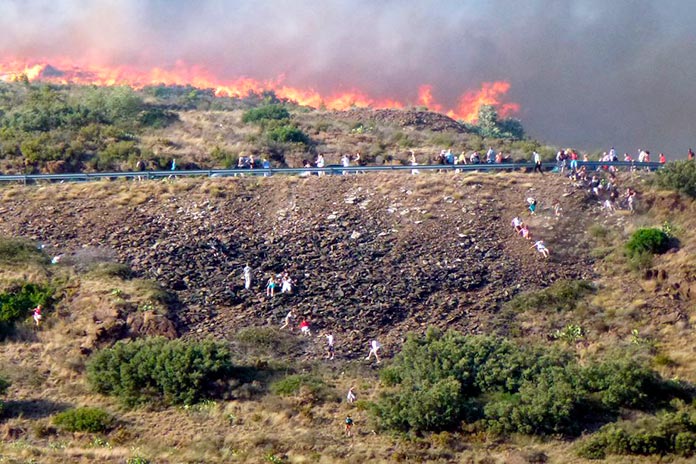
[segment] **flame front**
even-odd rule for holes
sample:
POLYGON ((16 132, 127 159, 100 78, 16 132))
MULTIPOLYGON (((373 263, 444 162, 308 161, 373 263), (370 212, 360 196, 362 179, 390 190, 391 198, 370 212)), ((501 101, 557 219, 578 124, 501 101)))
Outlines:
MULTIPOLYGON (((0 80, 15 81, 25 77, 30 81, 44 81, 59 84, 84 84, 102 86, 126 85, 136 88, 152 85, 189 85, 199 88, 214 89, 215 95, 223 97, 245 97, 251 92, 273 91, 279 98, 287 99, 306 106, 336 110, 345 110, 355 107, 383 109, 388 108, 400 109, 409 105, 397 99, 376 99, 358 90, 353 90, 324 95, 315 90, 292 87, 283 84, 284 76, 264 81, 243 77, 228 81, 222 81, 203 67, 190 66, 178 61, 171 69, 154 68, 146 71, 124 66, 109 67, 89 66, 79 66, 67 59, 52 58, 43 62, 30 62, 19 60, 0 60, 0 80)), ((433 97, 433 85, 425 84, 419 87, 416 103, 433 111, 445 113, 452 118, 472 122, 476 121, 481 105, 494 105, 501 116, 506 117, 519 111, 519 104, 502 101, 511 86, 505 81, 483 82, 479 90, 465 92, 459 97, 456 107, 447 109, 433 97)))

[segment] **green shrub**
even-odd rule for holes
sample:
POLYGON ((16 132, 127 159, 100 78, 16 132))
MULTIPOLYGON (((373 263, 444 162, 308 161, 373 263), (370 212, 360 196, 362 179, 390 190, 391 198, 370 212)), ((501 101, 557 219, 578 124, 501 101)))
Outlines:
POLYGON ((53 423, 60 428, 70 432, 84 432, 99 433, 106 432, 113 424, 113 419, 111 415, 99 408, 83 407, 84 408, 71 409, 57 414, 53 419, 53 423))
POLYGON ((659 186, 681 192, 691 197, 696 198, 696 163, 692 160, 685 160, 672 162, 667 164, 656 173, 656 179, 659 186))
POLYGON ((13 329, 16 322, 29 317, 31 310, 38 305, 49 306, 52 302, 53 289, 38 284, 28 283, 23 283, 12 286, 4 293, 0 293, 0 337, 8 335, 13 329))
POLYGON ((208 397, 218 394, 223 382, 231 377, 233 367, 231 363, 229 350, 222 344, 210 341, 197 342, 177 340, 171 341, 160 338, 154 338, 127 342, 118 342, 114 347, 97 352, 89 361, 87 367, 88 382, 96 392, 119 397, 125 404, 130 405, 159 401, 165 404, 193 404, 208 397))
POLYGON ((407 384, 397 392, 383 395, 374 406, 374 412, 381 418, 383 426, 389 429, 419 432, 448 430, 459 424, 467 409, 466 399, 462 392, 461 384, 455 379, 451 377, 430 384, 421 385, 407 384))
POLYGON ((660 396, 661 380, 656 372, 634 360, 625 358, 588 366, 584 372, 584 385, 589 391, 598 393, 601 403, 614 411, 620 407, 645 407, 656 402, 660 396))
POLYGON ((686 409, 682 407, 676 411, 646 418, 637 422, 625 422, 606 425, 584 442, 577 451, 578 455, 590 459, 602 459, 611 454, 620 455, 659 455, 676 454, 686 457, 692 457, 696 452, 696 416, 693 409, 686 409))
MULTIPOLYGON (((7 379, 2 376, 0 376, 0 395, 4 395, 11 384, 7 379)), ((0 402, 0 415, 1 417, 4 410, 4 403, 1 399, 0 402)))
POLYGON ((292 374, 272 383, 270 387, 272 393, 282 396, 305 396, 318 401, 329 399, 333 396, 332 392, 329 386, 324 382, 322 378, 315 375, 305 374, 292 374))
POLYGON ((663 253, 669 249, 669 238, 665 232, 660 229, 654 228, 641 228, 634 232, 625 247, 627 255, 631 258, 645 253, 658 254, 663 253))
POLYGON ((518 312, 522 312, 530 309, 560 312, 570 311, 574 309, 584 296, 595 291, 594 285, 590 282, 582 280, 559 280, 547 288, 540 291, 524 293, 517 296, 510 301, 507 305, 508 309, 518 312))
POLYGON ((280 143, 292 143, 309 144, 310 139, 301 129, 289 124, 282 125, 279 125, 272 127, 267 130, 266 135, 269 141, 280 143))
MULTIPOLYGON (((569 351, 517 344, 503 338, 483 336, 467 336, 451 331, 444 333, 430 329, 424 337, 409 335, 401 351, 381 373, 381 379, 390 389, 373 404, 371 410, 384 428, 416 432, 450 430, 463 421, 483 423, 490 430, 497 433, 554 434, 576 434, 584 428, 586 420, 605 420, 620 407, 647 408, 676 396, 689 396, 676 388, 672 388, 653 371, 632 360, 616 360, 600 364, 589 363, 588 367, 580 367, 574 355, 569 351), (588 415, 593 408, 600 408, 600 414, 588 415)), ((648 448, 654 444, 649 440, 640 445, 648 448)))
POLYGON ((269 120, 280 120, 289 119, 290 115, 287 109, 280 105, 272 104, 257 108, 251 109, 244 113, 242 117, 242 122, 247 123, 262 123, 269 120))
POLYGON ((10 238, 4 237, 0 239, 0 263, 5 264, 17 264, 31 262, 48 263, 48 258, 39 248, 35 242, 21 238, 10 238))

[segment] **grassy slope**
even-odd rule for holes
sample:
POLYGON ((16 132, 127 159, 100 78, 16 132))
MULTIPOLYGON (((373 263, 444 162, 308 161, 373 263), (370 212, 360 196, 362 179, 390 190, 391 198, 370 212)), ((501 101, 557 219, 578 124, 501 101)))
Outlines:
MULTIPOLYGON (((116 286, 137 295, 126 283, 103 277, 79 275, 68 269, 27 263, 2 267, 1 281, 20 277, 38 281, 59 277, 68 282, 63 303, 41 331, 35 333, 27 321, 14 339, 4 342, 0 360, 0 367, 14 382, 8 393, 8 414, 2 425, 6 439, 0 449, 5 462, 123 462, 126 458, 141 454, 155 462, 262 462, 286 455, 291 462, 390 462, 394 461, 475 462, 532 462, 536 452, 545 452, 551 462, 583 462, 572 453, 572 443, 513 436, 509 443, 497 443, 492 437, 436 435, 414 442, 373 434, 366 412, 338 401, 317 405, 303 397, 283 398, 268 394, 251 401, 210 402, 190 409, 170 408, 162 411, 126 410, 113 400, 89 393, 82 376, 84 363, 73 334, 92 327, 86 319, 96 306, 111 310, 115 303, 111 290, 116 286), (98 405, 116 414, 123 425, 100 442, 90 435, 47 432, 51 415, 67 405, 98 405), (349 439, 341 436, 343 417, 350 411, 356 422, 356 437, 349 439)), ((597 211, 596 226, 588 236, 606 257, 597 264, 599 291, 587 303, 567 314, 557 315, 531 310, 517 316, 522 335, 544 340, 552 327, 569 323, 581 324, 587 331, 587 341, 576 346, 581 358, 633 342, 632 330, 639 330, 639 340, 651 343, 662 357, 655 367, 665 376, 696 382, 695 338, 690 328, 696 319, 692 301, 683 297, 676 301, 668 290, 673 283, 688 284, 685 274, 695 266, 693 249, 695 245, 694 202, 663 192, 648 191, 642 196, 642 213, 631 217, 621 212, 610 218, 597 211), (630 272, 619 250, 632 230, 641 225, 658 225, 667 219, 675 226, 681 245, 680 251, 657 257, 652 267, 667 271, 667 281, 644 280, 639 273, 630 272)), ((354 385, 361 400, 373 398, 380 392, 375 370, 357 361, 330 366, 311 362, 304 367, 318 371, 335 389, 337 399, 354 385)), ((83 195, 103 195, 112 202, 130 202, 141 196, 175 194, 178 185, 153 183, 149 193, 83 185, 46 189, 4 189, 5 199, 18 195, 77 198, 83 195)), ((612 462, 654 463, 654 458, 612 458, 612 462)), ((200 190, 215 190, 214 181, 201 181, 200 190)), ((498 182, 481 188, 500 188, 498 182)))

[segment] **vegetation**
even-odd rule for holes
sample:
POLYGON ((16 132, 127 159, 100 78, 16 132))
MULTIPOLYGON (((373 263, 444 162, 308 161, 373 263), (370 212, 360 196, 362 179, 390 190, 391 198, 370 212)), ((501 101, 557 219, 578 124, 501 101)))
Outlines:
POLYGON ((139 340, 132 342, 118 342, 114 347, 100 351, 91 358, 87 367, 88 382, 97 393, 116 396, 128 405, 158 402, 168 405, 175 404, 189 405, 218 394, 223 383, 230 378, 233 369, 229 351, 224 345, 210 341, 197 342, 177 340, 171 341, 161 338, 139 340))
POLYGON ((594 421, 599 417, 611 417, 621 408, 645 408, 676 396, 679 389, 662 380, 656 373, 634 360, 620 358, 581 367, 569 352, 519 345, 505 339, 481 336, 467 336, 451 331, 443 334, 432 329, 423 337, 410 336, 392 365, 382 371, 382 380, 393 387, 374 404, 373 411, 384 428, 407 432, 454 430, 464 421, 497 433, 552 434, 576 435, 589 425, 582 419, 594 421))
POLYGON ((0 294, 0 338, 7 336, 13 330, 15 323, 29 317, 33 308, 40 304, 43 306, 50 306, 52 299, 53 289, 38 284, 28 283, 16 283, 9 288, 6 292, 0 294))
POLYGON ((499 139, 503 138, 517 140, 522 140, 525 136, 523 126, 519 120, 510 118, 499 120, 497 111, 494 106, 488 105, 484 105, 479 108, 477 124, 469 127, 475 132, 483 137, 499 139))
POLYGON ((669 248, 669 237, 663 230, 655 228, 641 228, 634 232, 627 243, 626 248, 627 255, 632 258, 644 253, 657 254, 664 253, 669 248))
POLYGON ((656 173, 657 184, 662 187, 678 191, 696 199, 696 164, 692 159, 672 162, 667 164, 656 173))
POLYGON ((661 455, 674 454, 685 457, 690 457, 696 454, 696 411, 681 404, 676 411, 663 413, 657 416, 646 417, 636 423, 624 422, 606 425, 582 443, 578 450, 578 455, 588 459, 603 459, 610 455, 661 455))
POLYGON ((35 242, 21 238, 0 238, 0 264, 15 264, 35 262, 42 263, 47 263, 48 259, 35 242))
POLYGON ((564 312, 574 309, 582 297, 595 291, 595 288, 591 282, 580 280, 558 280, 547 288, 540 291, 524 293, 517 296, 508 303, 508 309, 518 312, 533 309, 557 312, 564 312))
MULTIPOLYGON (((11 384, 9 380, 7 380, 4 376, 0 376, 0 395, 5 395, 7 391, 7 390, 11 384)), ((0 416, 2 416, 5 407, 4 403, 0 398, 0 416)))
POLYGON ((60 428, 70 432, 79 432, 102 433, 107 431, 113 424, 113 419, 110 414, 103 410, 98 408, 86 407, 67 410, 56 415, 53 419, 53 423, 60 428))

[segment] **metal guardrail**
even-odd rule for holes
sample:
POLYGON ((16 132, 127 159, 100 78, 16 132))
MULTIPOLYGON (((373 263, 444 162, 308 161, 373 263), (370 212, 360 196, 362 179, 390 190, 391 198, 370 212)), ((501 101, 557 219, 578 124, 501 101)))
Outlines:
MULTIPOLYGON (((440 171, 489 171, 530 170, 534 167, 534 163, 511 163, 495 164, 481 163, 479 164, 435 165, 415 165, 352 166, 348 167, 338 166, 302 168, 221 169, 201 170, 105 172, 85 173, 50 174, 0 175, 0 183, 7 182, 18 182, 27 184, 39 181, 70 182, 81 182, 107 179, 112 180, 121 178, 130 179, 161 179, 173 177, 222 177, 245 176, 298 175, 308 175, 322 173, 329 175, 337 175, 373 172, 418 170, 423 171, 435 170, 440 171)), ((578 162, 578 167, 585 166, 591 171, 604 167, 629 168, 651 170, 657 170, 665 165, 657 162, 644 163, 632 162, 607 162, 592 161, 588 162, 578 162)), ((542 163, 544 170, 548 171, 558 166, 555 162, 542 163)))

